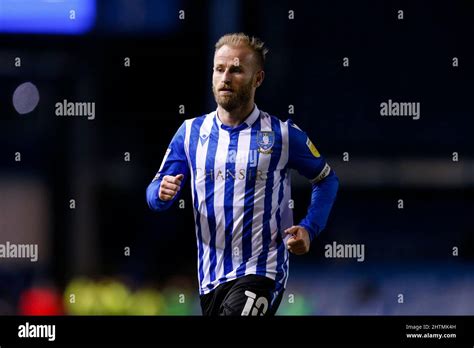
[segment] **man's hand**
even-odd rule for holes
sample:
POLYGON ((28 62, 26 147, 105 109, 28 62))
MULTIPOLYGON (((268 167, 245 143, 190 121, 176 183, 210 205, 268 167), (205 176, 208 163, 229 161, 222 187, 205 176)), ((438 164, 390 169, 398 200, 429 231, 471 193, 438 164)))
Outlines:
POLYGON ((168 175, 164 176, 161 182, 159 192, 159 198, 163 201, 168 201, 172 200, 180 189, 181 181, 183 180, 184 176, 183 174, 180 174, 176 176, 172 176, 168 175))
POLYGON ((304 227, 297 225, 298 226, 293 226, 285 230, 285 233, 292 235, 287 241, 287 247, 289 251, 297 255, 301 255, 307 253, 310 247, 310 240, 308 231, 304 227))

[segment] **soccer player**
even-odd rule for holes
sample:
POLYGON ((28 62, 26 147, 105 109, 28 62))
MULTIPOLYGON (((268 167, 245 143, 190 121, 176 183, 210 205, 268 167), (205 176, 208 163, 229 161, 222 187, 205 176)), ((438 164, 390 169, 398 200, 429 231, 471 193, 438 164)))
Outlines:
POLYGON ((255 92, 264 80, 264 63, 267 50, 259 39, 240 33, 223 35, 215 45, 212 89, 218 109, 201 117, 185 120, 174 136, 164 156, 160 169, 148 187, 146 194, 149 207, 155 211, 165 211, 178 198, 181 187, 190 178, 195 219, 201 306, 204 315, 274 315, 281 301, 288 277, 289 267, 289 252, 299 255, 309 252, 311 241, 324 229, 338 189, 338 178, 306 134, 290 120, 283 122, 256 107, 254 100, 255 92), (298 225, 293 225, 292 211, 290 207, 291 191, 290 169, 295 169, 312 183, 311 203, 306 216, 298 225))

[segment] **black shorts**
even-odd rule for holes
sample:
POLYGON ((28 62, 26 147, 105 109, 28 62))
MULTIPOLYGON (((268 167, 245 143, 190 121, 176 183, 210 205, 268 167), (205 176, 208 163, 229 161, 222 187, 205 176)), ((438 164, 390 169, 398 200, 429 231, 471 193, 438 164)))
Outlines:
POLYGON ((272 298, 275 291, 275 281, 267 277, 256 275, 248 275, 220 285, 209 293, 200 296, 201 307, 204 316, 274 316, 282 299, 284 289, 281 290, 272 303, 272 298))

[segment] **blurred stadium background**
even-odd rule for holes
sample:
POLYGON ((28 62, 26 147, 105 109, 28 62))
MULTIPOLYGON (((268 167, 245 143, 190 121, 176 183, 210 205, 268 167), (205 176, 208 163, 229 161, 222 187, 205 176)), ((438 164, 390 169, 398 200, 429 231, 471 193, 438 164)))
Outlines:
MULTIPOLYGON (((0 259, 0 315, 32 314, 113 315, 199 315, 194 226, 189 186, 184 190, 185 210, 175 206, 166 213, 151 213, 145 203, 145 189, 157 170, 170 139, 183 120, 205 114, 215 108, 210 87, 213 44, 223 33, 241 31, 261 37, 270 47, 265 84, 257 92, 257 106, 283 119, 292 118, 313 140, 340 177, 341 188, 327 228, 305 256, 291 258, 289 282, 279 315, 349 315, 372 314, 397 315, 474 314, 474 223, 474 161, 472 85, 473 79, 472 25, 474 5, 473 1, 418 2, 388 1, 236 1, 137 0, 93 1, 0 0, 0 243, 38 243, 40 260, 0 259), (387 99, 421 102, 421 119, 379 117, 379 104, 387 99), (334 242, 365 244, 365 261, 324 258, 324 245, 334 242), (55 103, 64 101, 96 102, 96 119, 55 116, 55 103), (350 68, 342 67, 342 57, 350 57, 350 68), (396 19, 399 10, 404 10, 404 20, 396 19), (459 58, 459 67, 452 66, 453 57, 459 58), (70 209, 70 199, 75 199, 76 209, 70 209), (27 81, 29 88, 15 90, 27 81), (289 11, 294 11, 294 20, 289 20, 289 11), (123 66, 128 56, 131 67, 123 66), (401 198, 405 208, 397 209, 401 198), (346 151, 350 161, 342 160, 346 151), (14 161, 19 152, 22 161, 14 161), (455 151, 460 161, 453 161, 455 151)), ((310 197, 310 185, 296 175, 292 176, 295 222, 304 216, 310 197)))

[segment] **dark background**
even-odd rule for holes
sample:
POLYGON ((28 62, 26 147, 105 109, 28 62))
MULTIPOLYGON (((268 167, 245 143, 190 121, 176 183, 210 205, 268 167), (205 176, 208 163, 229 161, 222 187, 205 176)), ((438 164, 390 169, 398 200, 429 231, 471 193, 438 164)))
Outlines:
MULTIPOLYGON (((144 191, 158 169, 171 138, 184 119, 196 117, 215 110, 211 89, 213 45, 222 34, 241 31, 261 38, 269 48, 265 81, 255 97, 259 108, 284 120, 291 118, 306 132, 340 177, 340 190, 326 230, 316 239, 309 254, 291 258, 290 281, 280 314, 470 314, 474 312, 473 290, 474 233, 471 218, 474 211, 473 68, 474 3, 470 1, 267 1, 118 1, 96 1, 93 25, 83 34, 7 32, 5 21, 0 21, 0 242, 39 243, 39 262, 0 260, 0 310, 6 314, 25 313, 25 292, 39 289, 53 294, 63 311, 72 314, 141 314, 129 309, 102 307, 100 290, 108 299, 114 285, 122 290, 122 300, 145 289, 151 293, 152 314, 200 314, 197 302, 196 249, 189 182, 182 195, 186 209, 175 206, 165 213, 151 213, 146 204, 144 191), (16 87, 29 80, 39 89, 40 102, 33 112, 19 116, 11 101, 16 87), (55 104, 64 100, 96 103, 96 119, 55 116, 55 104), (421 102, 421 118, 379 116, 381 101, 421 102), (333 242, 365 245, 365 260, 324 258, 324 246, 333 242), (77 303, 87 302, 82 310, 68 300, 71 293, 79 294, 77 303), (176 302, 181 293, 190 297, 184 310, 176 302), (14 67, 15 57, 21 57, 22 67, 14 67), (124 67, 124 57, 131 57, 131 67, 124 67), (343 57, 350 57, 350 67, 343 67, 343 57), (69 199, 76 199, 76 209, 70 209, 69 199), (453 67, 452 57, 459 58, 459 67, 453 67), (15 162, 15 152, 21 152, 21 162, 15 162), (178 19, 180 9, 185 11, 185 20, 178 19), (403 199, 404 209, 398 209, 398 199, 403 199), (179 105, 185 105, 185 114, 179 114, 179 105), (289 10, 294 10, 294 20, 288 19, 289 10), (453 151, 459 154, 459 161, 453 161, 453 151), (404 19, 398 19, 398 10, 403 10, 404 19), (123 255, 126 247, 130 247, 130 256, 123 255), (294 114, 289 114, 289 105, 294 105, 294 114), (458 256, 453 256, 453 247, 458 247, 458 256), (350 161, 342 160, 347 151, 350 161), (123 160, 127 151, 131 161, 123 160)), ((305 214, 310 198, 310 185, 295 174, 293 181, 294 216, 297 223, 305 214)), ((6 3, 0 0, 0 19, 6 3)))

